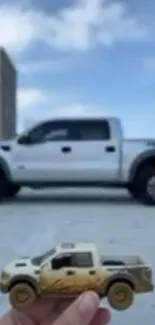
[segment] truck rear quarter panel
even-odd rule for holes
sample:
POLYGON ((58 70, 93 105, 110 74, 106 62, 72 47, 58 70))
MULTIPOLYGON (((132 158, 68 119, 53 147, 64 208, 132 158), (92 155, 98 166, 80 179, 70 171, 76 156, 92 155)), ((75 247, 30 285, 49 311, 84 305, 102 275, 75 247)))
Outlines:
POLYGON ((137 266, 128 268, 128 271, 130 275, 134 278, 135 288, 135 292, 138 293, 143 293, 148 292, 153 290, 152 277, 152 271, 150 267, 146 266, 137 266))
POLYGON ((150 146, 147 145, 147 141, 136 141, 124 140, 122 144, 122 181, 126 183, 130 181, 134 175, 136 169, 141 162, 145 159, 149 157, 155 156, 155 146, 150 147, 150 146))

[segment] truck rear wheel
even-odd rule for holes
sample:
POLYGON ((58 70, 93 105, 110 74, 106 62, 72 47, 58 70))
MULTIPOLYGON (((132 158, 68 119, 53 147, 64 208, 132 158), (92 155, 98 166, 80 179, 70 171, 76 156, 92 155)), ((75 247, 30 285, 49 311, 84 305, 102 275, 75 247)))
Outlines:
POLYGON ((132 183, 128 185, 127 189, 131 196, 135 199, 139 199, 140 195, 140 192, 137 188, 134 183, 132 183))
POLYGON ((122 281, 119 281, 112 283, 108 290, 107 297, 108 301, 111 306, 112 307, 117 310, 124 310, 128 308, 132 305, 134 298, 134 293, 132 287, 127 283, 122 281))
POLYGON ((35 301, 36 299, 36 293, 34 289, 31 285, 23 282, 15 284, 10 290, 10 293, 9 298, 10 302, 13 307, 14 308, 18 309, 31 306, 35 301))
POLYGON ((136 174, 135 181, 136 191, 138 195, 138 199, 143 203, 146 205, 155 205, 155 167, 153 166, 147 166, 143 168, 136 174))

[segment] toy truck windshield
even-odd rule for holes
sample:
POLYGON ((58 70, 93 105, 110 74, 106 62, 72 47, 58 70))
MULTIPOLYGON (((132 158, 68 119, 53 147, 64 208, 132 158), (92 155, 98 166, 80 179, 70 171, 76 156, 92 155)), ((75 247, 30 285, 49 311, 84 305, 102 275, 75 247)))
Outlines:
POLYGON ((44 261, 50 257, 51 257, 56 253, 56 249, 54 248, 52 248, 52 249, 43 254, 39 256, 33 257, 31 260, 32 265, 36 266, 40 266, 44 261))

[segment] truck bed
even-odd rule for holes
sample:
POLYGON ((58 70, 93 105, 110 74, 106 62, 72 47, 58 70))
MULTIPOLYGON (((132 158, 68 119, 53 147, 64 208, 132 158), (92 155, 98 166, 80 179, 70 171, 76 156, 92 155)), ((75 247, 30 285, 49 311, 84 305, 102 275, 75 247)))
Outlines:
POLYGON ((101 262, 102 266, 112 267, 113 266, 125 266, 129 267, 140 266, 145 266, 146 264, 141 258, 140 256, 130 255, 111 255, 106 255, 102 256, 101 257, 101 262))

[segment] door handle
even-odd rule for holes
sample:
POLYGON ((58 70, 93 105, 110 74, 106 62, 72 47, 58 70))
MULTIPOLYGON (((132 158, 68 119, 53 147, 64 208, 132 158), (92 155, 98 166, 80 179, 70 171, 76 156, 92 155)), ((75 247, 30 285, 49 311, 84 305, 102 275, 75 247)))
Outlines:
POLYGON ((76 272, 72 270, 68 270, 67 272, 66 270, 66 273, 68 276, 76 274, 74 273, 76 272))
POLYGON ((63 153, 70 153, 71 151, 71 147, 62 147, 61 150, 63 153))
POLYGON ((96 271, 95 270, 91 270, 90 269, 89 274, 92 275, 96 274, 96 271))
POLYGON ((116 148, 113 146, 107 146, 105 149, 105 151, 110 152, 115 152, 116 148))

